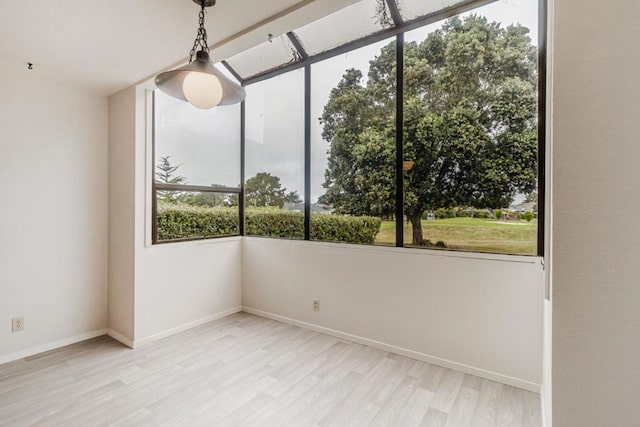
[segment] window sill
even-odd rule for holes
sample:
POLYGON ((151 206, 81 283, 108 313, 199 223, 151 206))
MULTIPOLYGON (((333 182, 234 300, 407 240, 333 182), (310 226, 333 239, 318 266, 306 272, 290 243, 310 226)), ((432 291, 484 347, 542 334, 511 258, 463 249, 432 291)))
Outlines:
POLYGON ((243 236, 224 236, 222 237, 216 237, 200 239, 182 240, 159 242, 160 243, 146 245, 145 247, 152 248, 175 247, 207 245, 225 243, 235 241, 241 241, 243 236))

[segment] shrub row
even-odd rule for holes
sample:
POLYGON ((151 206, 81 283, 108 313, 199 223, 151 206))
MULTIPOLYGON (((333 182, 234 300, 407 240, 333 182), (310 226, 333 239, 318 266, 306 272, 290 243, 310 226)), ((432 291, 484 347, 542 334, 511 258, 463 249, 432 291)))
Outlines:
MULTIPOLYGON (((159 203, 157 215, 158 240, 162 241, 179 239, 239 234, 237 208, 226 207, 214 208, 177 204, 159 203)), ((379 230, 382 222, 379 218, 363 216, 362 217, 317 213, 312 213, 311 224, 311 239, 317 240, 372 244, 379 230)), ((271 208, 254 208, 246 210, 245 227, 246 234, 270 237, 302 239, 304 235, 304 213, 296 211, 289 211, 271 208)))
POLYGON ((163 203, 159 202, 157 212, 157 237, 158 241, 218 236, 225 235, 234 235, 239 233, 238 214, 237 208, 229 208, 223 207, 215 208, 178 204, 163 203))
MULTIPOLYGON (((452 218, 461 217, 470 217, 481 218, 486 219, 495 217, 492 211, 488 209, 482 209, 454 207, 452 208, 439 208, 433 211, 435 218, 440 219, 452 218)), ((425 211, 423 215, 423 219, 427 219, 429 211, 425 211)))

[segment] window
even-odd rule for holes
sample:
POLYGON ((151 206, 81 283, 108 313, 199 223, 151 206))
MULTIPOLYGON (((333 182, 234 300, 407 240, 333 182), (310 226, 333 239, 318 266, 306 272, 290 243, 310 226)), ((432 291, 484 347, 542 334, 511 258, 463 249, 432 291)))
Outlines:
MULTIPOLYGON (((209 138, 232 144, 215 160, 225 159, 220 166, 202 168, 179 149, 189 146, 182 132, 160 136, 157 161, 170 161, 167 171, 178 165, 185 182, 156 184, 162 195, 190 200, 187 191, 205 191, 199 188, 174 188, 187 183, 208 187, 208 192, 226 194, 221 205, 212 204, 211 209, 232 209, 238 198, 239 169, 230 168, 241 144, 227 135, 239 136, 239 111, 244 111, 244 178, 240 202, 240 233, 256 236, 524 255, 542 255, 542 230, 544 205, 543 180, 544 114, 545 97, 543 56, 537 51, 539 0, 494 1, 490 3, 462 0, 362 0, 229 59, 228 63, 248 90, 244 109, 232 113, 214 112, 205 127, 219 120, 209 138)), ((194 159, 206 159, 212 149, 196 144, 188 149, 194 159)), ((165 110, 187 107, 165 104, 165 110)), ((170 125, 176 112, 163 120, 170 125)))
POLYGON ((311 239, 352 243, 395 245, 395 128, 395 78, 393 74, 395 67, 395 38, 391 38, 311 65, 311 151, 310 155, 311 165, 311 239), (385 65, 385 69, 392 73, 391 79, 380 80, 381 73, 371 73, 370 61, 377 56, 385 65), (380 105, 379 100, 380 96, 387 101, 387 105, 380 105), (386 117, 380 126, 376 126, 380 117, 386 117))
POLYGON ((247 87, 245 138, 246 149, 245 214, 246 234, 251 235, 298 239, 304 238, 304 130, 304 70, 299 69, 247 87))
POLYGON ((240 192, 240 105, 221 107, 211 110, 201 110, 166 95, 159 91, 154 91, 154 243, 170 241, 207 238, 239 234, 240 220, 238 205, 238 196, 240 192))
MULTIPOLYGON (((404 171, 404 243, 409 246, 443 248, 471 251, 535 255, 537 251, 536 199, 538 150, 537 121, 537 23, 536 2, 529 0, 514 0, 507 2, 497 2, 440 22, 404 33, 404 142, 403 151, 407 166, 404 171)), ((406 1, 407 11, 423 3, 406 1)))

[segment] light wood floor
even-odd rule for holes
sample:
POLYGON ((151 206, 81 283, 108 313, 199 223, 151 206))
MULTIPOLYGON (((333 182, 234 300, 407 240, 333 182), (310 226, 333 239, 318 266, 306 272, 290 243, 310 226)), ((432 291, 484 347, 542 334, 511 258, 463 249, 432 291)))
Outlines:
POLYGON ((130 351, 106 336, 0 366, 0 426, 52 425, 75 426, 155 426, 159 425, 192 426, 308 426, 509 426, 540 426, 538 395, 454 371, 251 315, 240 313, 130 351))

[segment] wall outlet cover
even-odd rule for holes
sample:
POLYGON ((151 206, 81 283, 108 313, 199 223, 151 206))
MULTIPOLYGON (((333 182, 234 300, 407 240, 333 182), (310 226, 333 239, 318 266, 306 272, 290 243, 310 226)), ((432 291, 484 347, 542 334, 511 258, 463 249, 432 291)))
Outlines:
POLYGON ((19 332, 24 330, 24 317, 17 317, 12 319, 12 332, 19 332))

